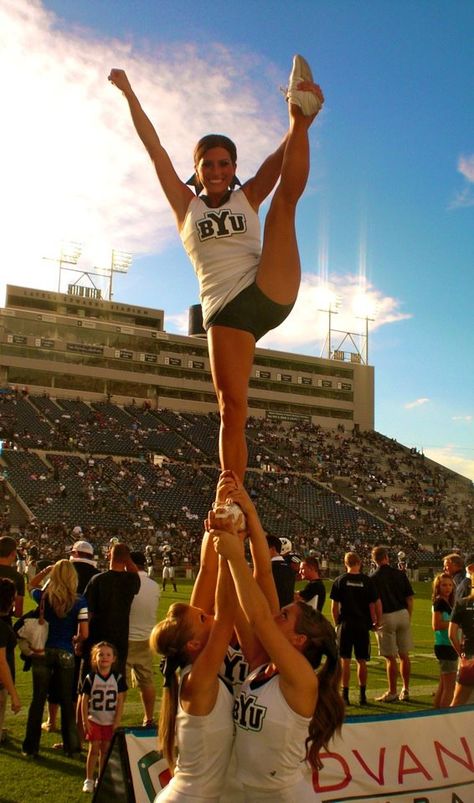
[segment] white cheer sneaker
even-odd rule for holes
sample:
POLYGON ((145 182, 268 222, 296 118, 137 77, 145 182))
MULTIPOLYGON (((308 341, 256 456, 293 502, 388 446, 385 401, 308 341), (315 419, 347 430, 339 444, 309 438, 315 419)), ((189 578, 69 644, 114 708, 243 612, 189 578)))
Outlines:
POLYGON ((305 116, 311 116, 317 113, 320 109, 322 105, 320 98, 310 91, 298 89, 298 84, 303 81, 308 81, 313 82, 313 77, 311 69, 306 61, 302 56, 297 54, 293 59, 293 64, 289 79, 288 88, 286 92, 287 101, 300 107, 305 116))

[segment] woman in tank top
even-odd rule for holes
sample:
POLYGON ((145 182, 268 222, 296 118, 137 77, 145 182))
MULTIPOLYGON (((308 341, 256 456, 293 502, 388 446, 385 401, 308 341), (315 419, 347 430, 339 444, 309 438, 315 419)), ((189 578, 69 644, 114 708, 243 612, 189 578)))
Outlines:
POLYGON ((301 56, 295 56, 287 93, 290 126, 280 146, 263 163, 255 175, 235 191, 237 156, 235 144, 223 135, 209 135, 199 140, 194 153, 194 175, 191 180, 199 197, 179 177, 153 126, 143 110, 123 70, 112 69, 108 79, 123 92, 128 103, 135 128, 153 162, 160 184, 175 215, 178 230, 199 279, 204 326, 207 331, 210 364, 220 412, 219 454, 222 469, 233 470, 243 480, 247 462, 247 449, 245 437, 248 385, 257 340, 285 319, 295 303, 300 283, 300 264, 295 228, 295 215, 297 203, 305 188, 309 172, 309 152, 308 129, 322 106, 324 98, 320 88, 314 83, 310 68, 301 56), (257 214, 261 204, 279 181, 266 218, 262 245, 257 214))

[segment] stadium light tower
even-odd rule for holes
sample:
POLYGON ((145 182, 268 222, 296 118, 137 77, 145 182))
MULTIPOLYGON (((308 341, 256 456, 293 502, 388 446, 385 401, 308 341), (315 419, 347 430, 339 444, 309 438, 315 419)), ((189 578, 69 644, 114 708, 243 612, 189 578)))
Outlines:
POLYGON ((114 273, 126 274, 132 262, 132 254, 128 252, 112 249, 111 264, 110 268, 108 300, 111 301, 113 297, 113 279, 114 273))
POLYGON ((321 355, 322 357, 324 354, 325 348, 327 344, 327 358, 331 360, 332 354, 332 345, 331 341, 332 323, 332 316, 338 314, 341 304, 341 298, 334 293, 331 289, 326 286, 318 289, 318 311, 328 314, 328 333, 323 344, 321 355))
POLYGON ((369 322, 375 321, 376 305, 372 298, 365 292, 360 292, 354 297, 353 304, 353 310, 355 317, 364 321, 365 321, 365 335, 362 336, 364 340, 364 361, 367 366, 369 363, 369 322))
POLYGON ((61 292, 61 275, 63 270, 75 270, 78 262, 82 253, 82 244, 74 241, 61 243, 61 249, 59 258, 43 257, 45 260, 57 262, 59 267, 58 282, 58 292, 61 292))

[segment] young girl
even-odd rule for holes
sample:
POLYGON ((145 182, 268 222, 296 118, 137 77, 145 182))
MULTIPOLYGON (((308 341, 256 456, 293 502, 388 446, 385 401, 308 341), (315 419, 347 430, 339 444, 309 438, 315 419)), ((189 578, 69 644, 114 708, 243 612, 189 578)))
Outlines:
POLYGON ((432 627, 434 631, 435 640, 434 651, 440 666, 440 678, 434 701, 434 708, 445 708, 450 706, 454 691, 458 660, 458 656, 450 641, 448 632, 454 597, 454 583, 449 574, 439 573, 433 581, 432 606, 432 627))
POLYGON ((237 777, 244 787, 245 800, 249 803, 264 800, 274 803, 290 803, 301 799, 305 758, 313 769, 320 767, 319 752, 340 728, 344 717, 344 705, 339 693, 340 669, 334 629, 323 615, 301 602, 295 602, 283 608, 278 616, 273 617, 266 598, 247 568, 242 541, 230 534, 222 531, 212 531, 214 542, 219 554, 227 559, 237 592, 239 604, 259 640, 266 655, 265 664, 255 667, 242 686, 234 707, 234 719, 236 727, 235 751, 237 764, 237 777), (316 674, 324 655, 327 659, 316 674))
MULTIPOLYGON (((164 683, 159 725, 160 746, 174 775, 169 783, 155 799, 161 803, 192 801, 196 803, 218 801, 229 762, 233 739, 232 707, 233 699, 231 691, 218 675, 233 629, 233 616, 235 608, 235 594, 225 561, 220 560, 214 616, 207 614, 200 608, 182 603, 175 603, 170 607, 164 620, 155 625, 150 638, 150 646, 165 658, 162 664, 164 683), (176 759, 176 746, 179 752, 176 759)), ((213 517, 212 511, 209 515, 212 523, 213 517)))
POLYGON ((233 142, 223 135, 213 134, 203 137, 195 147, 193 184, 199 197, 180 179, 152 124, 144 112, 123 70, 112 69, 108 79, 123 92, 128 102, 134 126, 152 160, 160 183, 174 213, 181 239, 199 280, 204 327, 207 331, 210 362, 221 418, 219 451, 222 469, 231 469, 243 480, 247 461, 245 430, 248 384, 257 340, 285 319, 295 303, 300 283, 300 265, 295 228, 295 215, 297 203, 304 190, 309 172, 308 130, 324 101, 320 87, 314 84, 310 68, 301 56, 295 56, 288 89, 289 129, 280 146, 264 162, 255 175, 236 190, 237 151, 233 142), (263 242, 261 246, 258 213, 259 207, 280 179, 266 218, 263 242))
POLYGON ((102 772, 113 735, 120 724, 127 687, 124 677, 114 671, 114 666, 117 660, 117 650, 110 642, 102 641, 93 646, 91 652, 91 666, 93 671, 86 676, 82 688, 81 702, 82 720, 84 727, 85 737, 89 744, 86 768, 86 778, 83 785, 83 791, 92 793, 94 789, 94 771, 98 762, 98 776, 102 772))

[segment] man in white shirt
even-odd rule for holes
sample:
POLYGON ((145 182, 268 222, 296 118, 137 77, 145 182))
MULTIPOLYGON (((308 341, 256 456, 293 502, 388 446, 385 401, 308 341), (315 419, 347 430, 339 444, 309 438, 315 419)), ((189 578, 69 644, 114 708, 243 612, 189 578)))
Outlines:
POLYGON ((156 693, 153 677, 153 670, 152 655, 149 645, 149 637, 152 630, 157 621, 157 614, 160 592, 158 584, 147 575, 146 556, 141 552, 131 552, 131 558, 137 567, 140 580, 140 590, 134 597, 130 611, 128 652, 126 668, 127 672, 127 684, 130 685, 130 681, 139 688, 144 710, 143 724, 147 727, 155 727, 154 710, 156 693))

